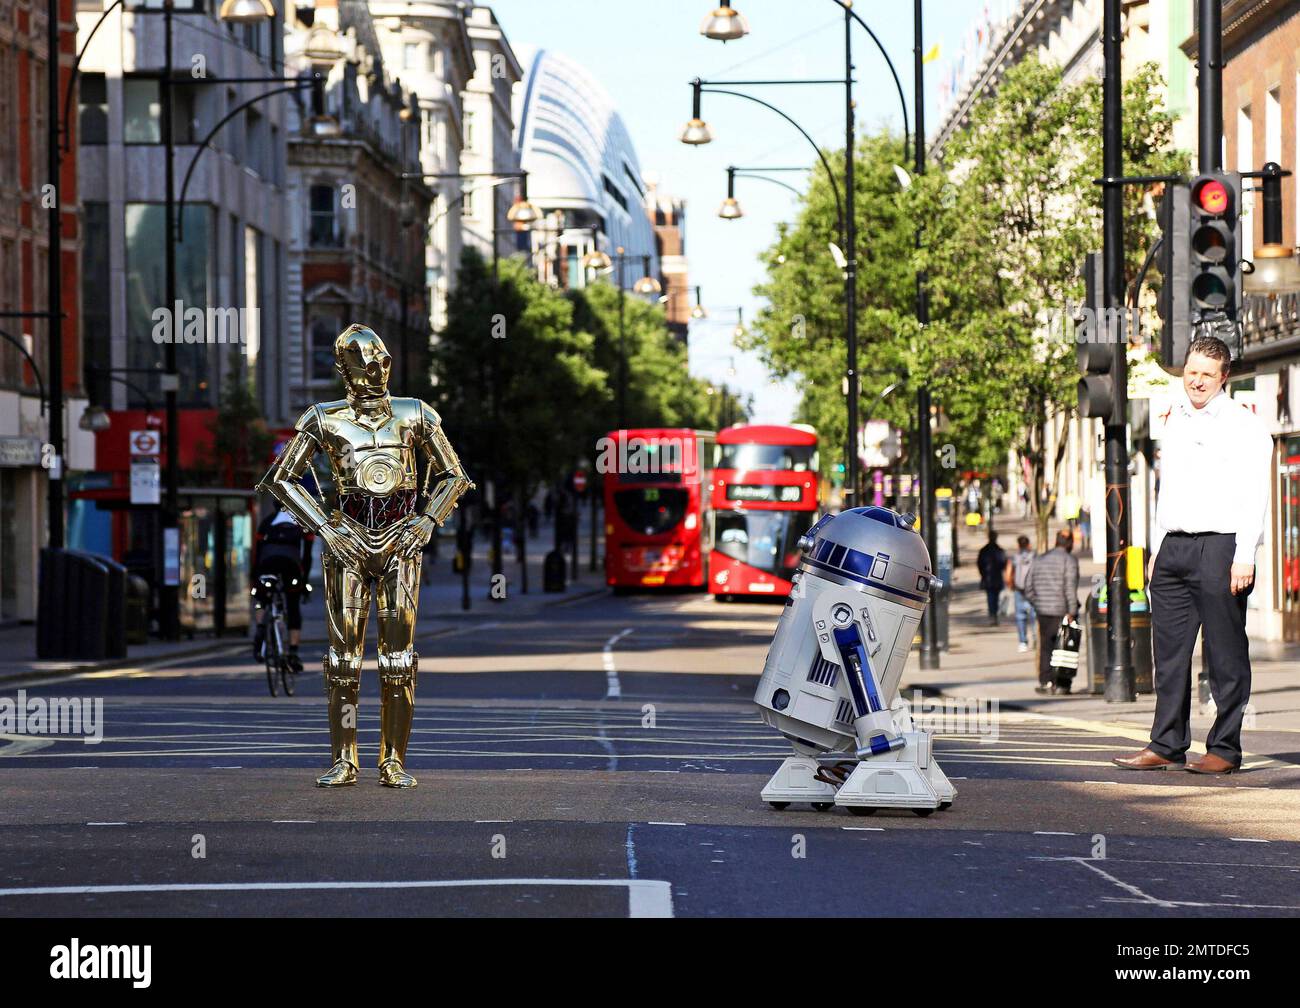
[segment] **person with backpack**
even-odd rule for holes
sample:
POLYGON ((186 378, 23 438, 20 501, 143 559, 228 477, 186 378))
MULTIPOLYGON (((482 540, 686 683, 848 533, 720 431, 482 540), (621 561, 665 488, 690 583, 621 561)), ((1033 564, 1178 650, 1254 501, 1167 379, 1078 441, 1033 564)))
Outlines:
MULTIPOLYGON (((286 602, 286 620, 289 631, 289 663, 293 673, 300 673, 303 667, 299 655, 302 622, 301 603, 310 575, 314 535, 303 530, 289 513, 277 503, 275 508, 259 525, 254 548, 253 582, 255 594, 258 589, 260 576, 273 575, 280 579, 286 602)), ((254 642, 254 650, 260 660, 265 626, 259 622, 254 642)))
POLYGON ((1027 583, 1034 556, 1028 536, 1020 535, 1017 539, 1017 551, 1008 558, 1005 573, 1006 587, 1014 593, 1015 617, 1018 639, 1018 651, 1025 654, 1029 648, 1028 630, 1030 622, 1036 618, 1035 612, 1026 595, 1027 583))

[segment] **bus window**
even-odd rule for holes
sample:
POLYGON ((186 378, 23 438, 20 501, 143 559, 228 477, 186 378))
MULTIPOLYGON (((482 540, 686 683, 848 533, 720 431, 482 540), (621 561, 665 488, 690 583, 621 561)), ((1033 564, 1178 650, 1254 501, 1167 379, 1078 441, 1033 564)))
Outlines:
POLYGON ((670 531, 683 521, 689 502, 689 494, 687 490, 661 487, 644 487, 617 491, 614 495, 615 504, 622 519, 633 531, 649 536, 662 534, 670 531))
POLYGON ((716 449, 716 468, 726 470, 770 470, 803 472, 816 470, 817 466, 817 448, 812 445, 771 445, 752 443, 718 445, 716 449))

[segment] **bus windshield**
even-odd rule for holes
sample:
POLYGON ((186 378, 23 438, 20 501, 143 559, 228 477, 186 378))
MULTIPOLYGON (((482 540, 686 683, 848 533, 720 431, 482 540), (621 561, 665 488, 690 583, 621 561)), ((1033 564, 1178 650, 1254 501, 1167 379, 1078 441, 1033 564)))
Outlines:
POLYGON ((750 511, 744 512, 716 512, 714 548, 727 556, 756 568, 788 579, 800 562, 799 538, 811 527, 813 512, 750 511))
POLYGON ((817 448, 812 445, 771 445, 751 443, 717 445, 716 468, 734 470, 776 470, 801 472, 815 470, 817 466, 817 448))
POLYGON ((670 531, 682 521, 689 504, 689 492, 684 489, 657 487, 640 487, 616 491, 614 495, 615 505, 624 522, 635 532, 649 536, 662 534, 670 531))

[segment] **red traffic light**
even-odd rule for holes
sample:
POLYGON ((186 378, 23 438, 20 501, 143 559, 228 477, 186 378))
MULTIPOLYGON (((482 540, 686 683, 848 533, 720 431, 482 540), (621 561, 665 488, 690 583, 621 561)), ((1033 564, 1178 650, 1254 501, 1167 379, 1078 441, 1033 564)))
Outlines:
POLYGON ((1196 189, 1193 195, 1196 205, 1206 212, 1216 215, 1225 214, 1229 208, 1230 199, 1227 187, 1219 180, 1211 178, 1203 181, 1196 189))

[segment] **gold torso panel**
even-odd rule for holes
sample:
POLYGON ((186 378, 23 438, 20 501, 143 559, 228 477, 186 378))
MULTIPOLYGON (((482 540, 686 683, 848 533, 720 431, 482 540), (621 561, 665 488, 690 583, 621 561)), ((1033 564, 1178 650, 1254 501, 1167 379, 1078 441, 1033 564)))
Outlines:
POLYGON ((392 416, 358 414, 346 401, 323 403, 318 406, 319 424, 318 440, 328 458, 339 493, 364 493, 376 496, 385 496, 399 490, 417 489, 416 443, 421 432, 422 419, 419 400, 394 398, 390 400, 392 416))

